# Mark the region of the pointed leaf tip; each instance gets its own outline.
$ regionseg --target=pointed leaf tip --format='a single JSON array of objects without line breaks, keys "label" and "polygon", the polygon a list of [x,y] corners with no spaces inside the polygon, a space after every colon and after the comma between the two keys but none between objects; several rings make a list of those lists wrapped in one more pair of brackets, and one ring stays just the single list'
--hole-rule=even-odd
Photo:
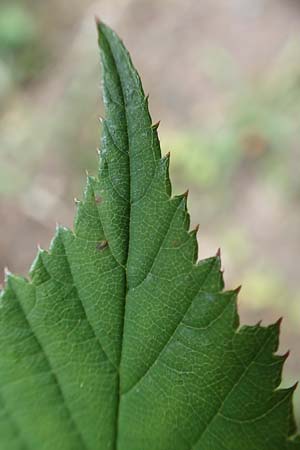
[{"label": "pointed leaf tip", "polygon": [[218,248],[217,253],[216,251],[216,256],[220,258],[221,256],[221,248]]}]

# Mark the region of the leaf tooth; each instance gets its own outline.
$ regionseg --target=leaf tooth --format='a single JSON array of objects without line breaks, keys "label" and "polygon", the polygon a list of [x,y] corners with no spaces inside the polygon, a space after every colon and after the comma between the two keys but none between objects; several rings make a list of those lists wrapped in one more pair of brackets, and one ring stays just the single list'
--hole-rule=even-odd
[{"label": "leaf tooth", "polygon": [[32,265],[32,268],[36,260],[37,259],[42,257],[43,253],[46,253],[46,249],[45,251],[40,245],[39,243],[37,246],[37,253],[36,258],[33,262]]},{"label": "leaf tooth", "polygon": [[196,235],[198,233],[200,226],[200,224],[197,224],[194,229]]},{"label": "leaf tooth", "polygon": [[158,121],[151,126],[154,131],[155,129],[155,131],[159,128],[161,121],[160,119],[159,121]]},{"label": "leaf tooth", "polygon": [[272,354],[271,358],[274,363],[278,364],[277,368],[274,367],[274,381],[276,386],[278,386],[281,384],[282,378],[282,373],[284,365],[288,357],[289,357],[290,351],[288,351],[282,355],[279,355],[275,353]]},{"label": "leaf tooth", "polygon": [[60,224],[59,224],[56,229],[56,233],[54,237],[54,239],[57,238],[62,239],[65,234],[70,232],[69,228],[66,227]]},{"label": "leaf tooth", "polygon": [[90,175],[88,175],[86,180],[86,184],[84,192],[84,200],[87,201],[88,201],[90,196],[93,195],[95,181],[95,177]]},{"label": "leaf tooth", "polygon": [[233,290],[233,291],[237,296],[239,294],[242,288],[242,285],[239,285],[238,287]]},{"label": "leaf tooth", "polygon": [[56,231],[54,236],[50,244],[49,248],[49,252],[43,252],[45,253],[41,255],[44,256],[44,254],[52,254],[54,253],[58,245],[62,245],[63,241],[64,238],[66,234],[72,234],[72,231],[68,228],[59,224],[57,224]]},{"label": "leaf tooth", "polygon": [[104,176],[105,172],[106,174],[108,170],[108,163],[107,158],[104,152],[102,150],[100,153],[99,176],[99,177]]},{"label": "leaf tooth", "polygon": [[1,283],[0,296],[0,309],[3,308],[4,304],[5,297],[7,296],[7,286],[4,285],[4,287]]},{"label": "leaf tooth", "polygon": [[192,237],[196,237],[199,230],[200,225],[198,223],[193,229],[189,231],[189,235]]},{"label": "leaf tooth", "polygon": [[166,194],[167,192],[168,197],[171,197],[172,192],[172,188],[169,175],[170,155],[171,154],[166,154],[165,156],[161,157],[157,161],[156,169],[154,177],[159,178],[161,183],[163,183]]},{"label": "leaf tooth", "polygon": [[4,269],[4,279],[5,283],[8,283],[10,278],[13,276],[11,271],[9,270],[7,266],[5,266]]},{"label": "leaf tooth", "polygon": [[182,195],[187,199],[189,195],[189,189],[187,189]]},{"label": "leaf tooth", "polygon": [[6,282],[8,287],[14,291],[15,291],[15,286],[21,283],[28,283],[28,280],[24,277],[18,276],[12,273],[6,268],[5,269],[7,270],[6,275],[5,282]]},{"label": "leaf tooth", "polygon": [[[171,201],[179,201],[178,206],[178,208],[180,208],[185,211],[188,216],[187,207],[187,192],[189,191],[187,191],[182,194],[177,195],[173,197],[172,197]],[[188,230],[188,227],[187,228]]]},{"label": "leaf tooth", "polygon": [[[298,382],[294,383],[291,387],[285,388],[275,389],[274,394],[274,400],[279,407],[285,400],[291,407],[292,405],[292,401],[296,388],[297,390]],[[293,416],[289,418],[293,421]]]},{"label": "leaf tooth", "polygon": [[275,322],[275,326],[277,326],[279,331],[280,331],[281,326],[283,319],[283,317],[281,317]]},{"label": "leaf tooth", "polygon": [[11,282],[13,275],[10,270],[6,267],[4,267],[4,276],[5,276],[4,280],[6,285],[11,288]]},{"label": "leaf tooth", "polygon": [[293,385],[287,388],[282,388],[275,390],[275,396],[276,394],[279,395],[281,397],[287,397],[291,403],[295,392],[298,387],[299,383],[299,381],[296,381]]},{"label": "leaf tooth", "polygon": [[193,249],[192,257],[192,261],[194,265],[197,263],[198,257],[198,244],[197,235],[199,227],[199,225],[197,225],[194,229],[190,231],[189,235],[192,240],[192,251]]},{"label": "leaf tooth", "polygon": [[225,289],[224,273],[224,269],[222,269],[222,271],[221,269],[219,273],[220,285],[220,291],[223,291],[224,287]]},{"label": "leaf tooth", "polygon": [[278,349],[279,343],[280,327],[282,322],[282,318],[281,318],[276,321],[276,322],[272,324],[267,327],[266,328],[270,330],[270,331],[274,336],[273,343],[273,347],[272,351],[274,355],[276,353]]},{"label": "leaf tooth", "polygon": [[[170,153],[168,153],[160,159],[160,162],[166,172],[167,172],[169,168],[170,158]],[[168,173],[165,174],[168,176]]]},{"label": "leaf tooth", "polygon": [[30,268],[29,273],[29,274],[31,281],[34,285],[38,285],[43,283],[48,276],[47,270],[46,270],[44,262],[44,257],[48,254],[47,251],[38,246],[38,252]]},{"label": "leaf tooth", "polygon": [[53,240],[56,238],[60,238],[62,235],[63,234],[69,231],[70,230],[66,227],[57,222],[56,223],[55,234]]},{"label": "leaf tooth", "polygon": [[219,247],[216,253],[216,257],[221,258],[221,248]]},{"label": "leaf tooth", "polygon": [[[3,299],[7,290],[7,288],[11,288],[10,283],[10,281],[13,275],[9,269],[7,268],[9,267],[4,267],[4,289],[1,284],[0,296],[1,300]],[[2,307],[3,306],[1,302],[0,307]]]},{"label": "leaf tooth", "polygon": [[87,181],[91,184],[92,188],[96,180],[95,176],[91,175],[88,175],[87,180]]}]

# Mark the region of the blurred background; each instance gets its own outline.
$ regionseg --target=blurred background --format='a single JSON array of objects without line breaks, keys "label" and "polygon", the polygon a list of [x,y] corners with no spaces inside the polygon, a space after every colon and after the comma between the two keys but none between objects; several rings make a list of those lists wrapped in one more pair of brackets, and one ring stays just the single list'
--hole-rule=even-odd
[{"label": "blurred background", "polygon": [[[0,280],[5,266],[15,273],[26,274],[36,253],[37,243],[47,249],[57,222],[71,226],[74,213],[74,196],[80,197],[85,181],[84,168],[96,175],[96,153],[100,132],[98,117],[103,111],[100,95],[100,73],[94,15],[98,15],[122,36],[144,81],[145,91],[150,93],[150,105],[154,122],[161,119],[160,133],[163,153],[171,151],[171,172],[175,194],[190,188],[189,202],[193,225],[200,223],[199,241],[201,258],[214,254],[221,246],[227,287],[233,288],[242,283],[240,302],[241,321],[252,324],[263,318],[264,325],[283,316],[281,351],[292,350],[285,371],[285,385],[300,379],[300,274],[299,269],[300,233],[300,0],[73,0],[71,4],[65,0],[0,0]],[[297,417],[300,418],[300,388],[296,394]]]}]

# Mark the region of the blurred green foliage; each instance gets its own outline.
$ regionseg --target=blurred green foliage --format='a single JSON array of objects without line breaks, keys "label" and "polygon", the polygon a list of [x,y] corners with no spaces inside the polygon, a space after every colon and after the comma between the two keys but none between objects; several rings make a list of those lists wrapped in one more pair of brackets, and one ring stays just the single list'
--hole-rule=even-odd
[{"label": "blurred green foliage", "polygon": [[[227,189],[221,193],[230,193],[231,180],[240,171],[248,171],[254,168],[256,173],[272,184],[274,188],[288,197],[300,198],[300,179],[297,167],[292,164],[297,161],[298,149],[296,141],[299,131],[300,103],[300,63],[297,57],[300,51],[300,42],[293,42],[283,53],[272,68],[260,79],[240,79],[238,71],[219,70],[212,73],[216,82],[222,86],[227,83],[230,77],[232,84],[236,82],[236,88],[227,99],[222,117],[216,119],[215,123],[211,120],[199,129],[175,130],[165,134],[164,139],[175,155],[174,166],[184,177],[188,176],[202,188],[210,189],[220,189],[220,183]],[[223,51],[221,53],[218,68],[223,67],[220,62],[225,63]],[[218,59],[215,50],[214,57]],[[219,76],[216,81],[216,72]]]},{"label": "blurred green foliage", "polygon": [[[0,96],[1,94],[1,72],[7,71],[9,76],[13,81],[22,83],[30,81],[43,66],[46,59],[34,16],[32,14],[28,8],[17,3],[7,3],[5,2],[0,5]],[[4,77],[2,74],[2,91],[3,89],[3,81]]]},{"label": "blurred green foliage", "polygon": [[6,55],[24,48],[32,43],[35,37],[35,23],[31,15],[26,10],[19,6],[13,4],[11,5],[2,5],[0,19],[0,46],[1,56]]}]

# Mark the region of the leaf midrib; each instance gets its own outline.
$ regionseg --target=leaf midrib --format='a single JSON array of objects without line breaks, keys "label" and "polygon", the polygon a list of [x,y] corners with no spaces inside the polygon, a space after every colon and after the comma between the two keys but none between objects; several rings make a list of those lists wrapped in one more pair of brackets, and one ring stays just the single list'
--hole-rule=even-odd
[{"label": "leaf midrib", "polygon": [[[128,164],[130,184],[129,185],[129,197],[130,201],[128,227],[128,238],[126,256],[126,261],[124,269],[125,271],[125,286],[123,298],[124,298],[123,305],[123,319],[121,327],[121,332],[120,355],[118,371],[118,393],[116,409],[115,439],[114,440],[113,450],[118,450],[119,440],[120,412],[120,405],[122,396],[121,387],[121,365],[123,350],[124,335],[125,327],[127,299],[130,291],[128,280],[128,263],[130,243],[131,216],[132,208],[135,205],[144,198],[154,179],[152,179],[146,191],[141,198],[133,202],[131,196],[132,189],[131,188],[132,179],[131,174],[130,139],[128,131],[129,127],[125,97],[123,85],[117,67],[117,62],[108,39],[104,36],[115,65],[120,88],[122,94],[122,98],[124,111],[124,115],[126,123],[126,132],[129,166]],[[165,237],[164,235],[148,272],[145,277],[146,278],[148,273],[150,272],[155,261],[158,255]],[[143,279],[141,283],[145,280]]]},{"label": "leaf midrib", "polygon": [[[131,207],[131,185],[130,150],[129,144],[128,125],[127,111],[126,109],[124,92],[122,83],[119,74],[118,70],[116,70],[117,76],[119,83],[120,89],[122,93],[122,99],[125,119],[126,121],[126,134],[128,154],[128,159],[129,179],[130,181],[128,185],[129,189],[129,202],[130,206],[129,211],[127,241],[126,258],[125,267],[123,268],[125,272],[125,285],[123,295],[123,309],[121,329],[120,355],[119,360],[119,364],[117,374],[118,378],[117,387],[118,390],[117,395],[116,407],[115,420],[115,430],[114,437],[113,450],[117,450],[119,442],[118,440],[119,436],[120,407],[121,395],[121,375],[120,371],[122,355],[124,336],[125,323],[126,307],[126,302],[129,290],[128,285],[128,279],[127,272],[129,252],[130,232]],[[117,68],[116,60],[110,45],[109,41],[102,32],[102,39],[105,38],[108,47],[110,52],[116,68]]]}]

